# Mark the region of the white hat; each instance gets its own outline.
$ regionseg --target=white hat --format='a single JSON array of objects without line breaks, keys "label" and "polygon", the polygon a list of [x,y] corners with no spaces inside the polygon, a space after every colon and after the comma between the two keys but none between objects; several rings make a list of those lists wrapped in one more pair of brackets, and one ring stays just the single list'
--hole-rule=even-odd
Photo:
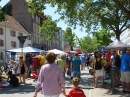
[{"label": "white hat", "polygon": [[40,54],[44,54],[44,51],[42,50],[41,49]]}]

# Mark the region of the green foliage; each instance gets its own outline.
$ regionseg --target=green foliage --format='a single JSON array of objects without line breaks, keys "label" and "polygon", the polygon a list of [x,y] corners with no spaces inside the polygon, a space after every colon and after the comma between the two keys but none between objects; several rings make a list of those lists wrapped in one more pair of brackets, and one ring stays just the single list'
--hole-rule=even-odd
[{"label": "green foliage", "polygon": [[56,23],[57,25],[57,21],[55,20],[53,21],[51,17],[52,16],[48,16],[47,20],[44,20],[41,27],[40,26],[40,31],[41,35],[42,35],[44,36],[40,38],[43,40],[52,40],[56,35],[61,28],[57,27]]},{"label": "green foliage", "polygon": [[[1,5],[0,7],[0,22],[5,20],[5,14],[1,9]],[[1,3],[1,0],[0,1]]]},{"label": "green foliage", "polygon": [[127,17],[128,18],[130,19],[130,1],[128,0],[113,0],[113,1],[119,9],[123,11],[123,12]]},{"label": "green foliage", "polygon": [[[72,1],[66,0],[30,0],[29,4],[33,4],[31,10],[32,13],[35,13],[40,12],[45,9],[45,4],[49,4],[53,7],[55,7],[57,4],[57,10],[55,11],[61,15],[60,19],[64,19],[68,25],[75,28],[77,24],[78,25],[79,25],[86,28],[86,32],[89,33],[94,33],[98,31],[102,25],[106,30],[113,30],[113,32],[115,32],[116,37],[118,40],[120,35],[128,25],[128,17],[127,17],[122,13],[124,12],[120,10],[116,7],[116,3],[113,2],[113,0],[70,0]],[[126,0],[121,0],[123,4],[125,5],[127,3],[123,2]]]},{"label": "green foliage", "polygon": [[5,19],[5,14],[1,9],[0,11],[0,22],[4,21]]},{"label": "green foliage", "polygon": [[47,0],[27,0],[27,2],[28,2],[30,6],[28,10],[30,12],[33,14],[37,14],[42,13],[42,12],[46,7],[44,5],[45,3],[43,2]]},{"label": "green foliage", "polygon": [[79,44],[82,50],[84,51],[91,52],[99,50],[98,49],[99,44],[97,42],[96,38],[93,38],[89,36],[86,36],[86,37],[79,39]]},{"label": "green foliage", "polygon": [[77,38],[76,37],[76,36],[73,32],[72,34],[72,29],[69,27],[67,27],[65,32],[63,36],[63,40],[69,42],[69,45],[72,47],[76,46],[76,42],[75,44]]},{"label": "green foliage", "polygon": [[109,32],[104,29],[103,29],[98,32],[96,32],[94,36],[96,37],[97,41],[100,45],[100,46],[104,47],[108,45],[112,42],[111,38],[115,36],[115,34],[111,32]]},{"label": "green foliage", "polygon": [[116,35],[113,34],[115,33],[109,32],[108,32],[104,29],[100,30],[100,31],[95,33],[94,37],[87,36],[83,38],[79,39],[78,38],[79,44],[80,46],[83,51],[93,52],[99,50],[99,47],[104,47],[108,45],[112,42],[111,38]]},{"label": "green foliage", "polygon": [[12,16],[12,7],[11,3],[7,4],[1,9],[5,14]]}]

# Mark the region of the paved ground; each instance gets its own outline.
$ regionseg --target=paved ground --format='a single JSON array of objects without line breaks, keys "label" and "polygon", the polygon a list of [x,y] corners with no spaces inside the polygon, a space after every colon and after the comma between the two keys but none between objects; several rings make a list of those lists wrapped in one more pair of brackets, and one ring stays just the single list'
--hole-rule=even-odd
[{"label": "paved ground", "polygon": [[[36,83],[32,81],[34,80],[31,79],[29,80],[28,80],[26,85],[21,85],[20,87],[14,88],[10,88],[0,89],[0,97],[33,97],[34,87]],[[80,86],[84,91],[87,96],[87,97],[91,97],[90,90],[94,88],[90,87],[92,86],[92,79],[90,74],[89,76],[88,70],[84,70],[83,72],[82,70],[81,80],[81,84]],[[66,92],[68,93],[69,90],[73,87],[71,83],[71,81],[69,77],[66,77]],[[43,97],[43,96],[39,91],[38,96],[39,97]],[[60,97],[64,97],[61,93]]]}]

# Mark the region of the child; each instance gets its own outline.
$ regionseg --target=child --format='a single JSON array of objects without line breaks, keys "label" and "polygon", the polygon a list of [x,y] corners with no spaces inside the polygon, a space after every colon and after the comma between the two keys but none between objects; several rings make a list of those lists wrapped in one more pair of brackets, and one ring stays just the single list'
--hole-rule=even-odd
[{"label": "child", "polygon": [[73,78],[72,83],[74,86],[74,88],[73,89],[69,91],[69,95],[65,97],[86,97],[83,91],[83,89],[82,91],[79,87],[80,82],[79,78]]}]

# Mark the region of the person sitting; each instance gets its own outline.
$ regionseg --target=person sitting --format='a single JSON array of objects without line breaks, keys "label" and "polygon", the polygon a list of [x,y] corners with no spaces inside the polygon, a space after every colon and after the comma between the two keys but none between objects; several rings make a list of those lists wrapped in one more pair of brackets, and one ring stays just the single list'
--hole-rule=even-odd
[{"label": "person sitting", "polygon": [[16,87],[20,85],[19,83],[19,79],[17,78],[15,74],[11,74],[10,77],[9,84],[13,86],[14,87]]}]

